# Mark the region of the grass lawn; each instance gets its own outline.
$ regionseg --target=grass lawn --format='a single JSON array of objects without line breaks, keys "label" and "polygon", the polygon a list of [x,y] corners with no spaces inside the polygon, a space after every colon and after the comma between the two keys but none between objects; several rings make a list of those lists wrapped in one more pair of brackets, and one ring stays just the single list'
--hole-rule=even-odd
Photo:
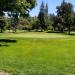
[{"label": "grass lawn", "polygon": [[[15,33],[17,34],[8,33],[0,34],[0,45],[1,43],[0,50],[0,70],[2,70],[12,73],[12,75],[75,75],[75,36],[70,36],[62,34],[42,33],[35,33],[31,32],[33,33]],[[2,41],[3,37],[4,39],[8,39],[8,41],[6,40]],[[14,40],[15,42],[11,41]]]}]

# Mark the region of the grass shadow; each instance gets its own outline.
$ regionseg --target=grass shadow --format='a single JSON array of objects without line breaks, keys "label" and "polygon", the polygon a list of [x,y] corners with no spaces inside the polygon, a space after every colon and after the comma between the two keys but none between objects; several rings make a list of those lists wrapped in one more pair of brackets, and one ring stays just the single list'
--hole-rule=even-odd
[{"label": "grass shadow", "polygon": [[0,47],[4,46],[7,47],[9,46],[5,44],[0,44]]},{"label": "grass shadow", "polygon": [[66,35],[75,36],[75,33],[72,33],[72,31],[69,35],[68,32],[62,32],[62,33],[58,31],[51,31],[49,32],[45,32],[48,33],[54,33]]},{"label": "grass shadow", "polygon": [[8,43],[16,43],[17,41],[17,40],[5,39],[0,39],[0,47],[4,47],[2,46],[7,47],[9,46]]},{"label": "grass shadow", "polygon": [[69,35],[74,36],[75,36],[75,34],[70,33],[72,34]]},{"label": "grass shadow", "polygon": [[45,33],[63,33],[65,32],[53,31],[48,31]]},{"label": "grass shadow", "polygon": [[0,42],[11,43],[16,43],[17,41],[17,40],[5,39],[0,39]]}]

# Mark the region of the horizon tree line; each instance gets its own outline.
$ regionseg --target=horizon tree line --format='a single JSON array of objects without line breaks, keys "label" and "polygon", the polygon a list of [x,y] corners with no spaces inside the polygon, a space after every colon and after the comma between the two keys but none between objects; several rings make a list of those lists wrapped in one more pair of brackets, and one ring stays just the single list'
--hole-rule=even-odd
[{"label": "horizon tree line", "polygon": [[[8,21],[9,20],[10,23],[8,24],[6,29],[10,29],[10,31],[13,27],[13,29],[16,33],[16,29],[24,30],[28,30],[28,31],[37,29],[38,30],[44,31],[44,30],[48,31],[49,30],[55,32],[60,32],[62,33],[67,31],[68,33],[69,35],[71,30],[75,30],[74,27],[75,29],[75,13],[73,9],[73,5],[71,3],[67,2],[64,0],[62,1],[60,5],[56,7],[57,13],[56,11],[56,15],[54,14],[48,14],[48,4],[44,5],[43,1],[40,7],[40,11],[37,17],[30,17],[29,14],[30,9],[34,8],[36,4],[36,0],[31,0],[33,1],[29,0],[23,0],[23,2],[20,0],[12,0],[10,1],[6,0],[2,0],[1,2],[0,0],[0,16],[4,18],[4,14],[5,16],[4,12],[7,12],[9,17],[5,19],[4,20],[0,20],[0,28],[1,32],[3,32],[6,25],[5,25]],[[6,19],[8,20],[6,21],[5,21]],[[6,2],[7,1],[7,4]],[[3,4],[5,5],[2,5]]]},{"label": "horizon tree line", "polygon": [[[43,8],[39,10],[42,11],[42,13],[41,12],[39,12],[38,19],[43,29],[46,29],[47,30],[48,27],[53,27],[49,29],[52,29],[53,31],[57,31],[62,33],[68,31],[68,34],[70,34],[70,31],[73,30],[72,28],[75,28],[75,13],[73,9],[73,5],[71,3],[67,2],[64,0],[61,2],[61,5],[56,7],[56,10],[57,10],[56,15],[55,14],[51,14],[50,15],[47,13],[46,15],[44,10],[43,10],[44,9],[44,4],[43,4],[43,1],[40,8]],[[47,5],[47,8],[48,8],[48,5]],[[48,9],[47,9],[47,12],[48,12]],[[45,28],[43,28],[43,25]],[[49,22],[49,21],[51,21]],[[51,26],[51,25],[53,25]],[[51,23],[50,23],[51,22]],[[75,29],[74,30],[75,30]]]}]

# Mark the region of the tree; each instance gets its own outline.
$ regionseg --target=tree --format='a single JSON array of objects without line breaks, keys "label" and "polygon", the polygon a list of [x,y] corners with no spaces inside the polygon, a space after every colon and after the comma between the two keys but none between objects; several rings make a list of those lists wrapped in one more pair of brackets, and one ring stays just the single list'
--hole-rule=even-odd
[{"label": "tree", "polygon": [[72,27],[74,31],[75,29],[75,11],[72,16]]},{"label": "tree", "polygon": [[39,28],[39,22],[37,17],[35,16],[36,17],[32,17],[28,18],[29,21],[31,25],[31,29],[34,30],[36,29],[37,31]]},{"label": "tree", "polygon": [[70,29],[72,22],[72,15],[74,11],[73,10],[73,5],[70,3],[68,3],[63,0],[63,1],[60,6],[57,6],[57,16],[58,16],[60,20],[59,24],[60,22],[62,29],[61,27],[63,33],[64,28],[68,28],[69,33],[70,35]]},{"label": "tree", "polygon": [[40,8],[40,11],[38,16],[39,24],[40,22],[39,28],[44,29],[44,30],[47,29],[47,23],[46,22],[48,21],[46,21],[48,18],[48,8],[47,4],[45,8],[43,1]]},{"label": "tree", "polygon": [[29,18],[25,18],[21,17],[19,19],[19,25],[16,27],[20,30],[26,30],[30,31],[32,29],[31,22],[30,23]]},{"label": "tree", "polygon": [[50,14],[50,19],[52,24],[53,30],[54,31],[56,31],[56,29],[58,26],[58,21],[59,21],[57,16],[53,15],[55,14]]},{"label": "tree", "polygon": [[5,30],[8,25],[7,20],[8,19],[4,17],[0,17],[0,33],[3,33],[4,29]]},{"label": "tree", "polygon": [[[10,14],[10,18],[14,18],[15,23],[14,21],[15,24],[13,25],[16,25],[18,21],[18,17],[21,16],[25,17],[28,16],[29,12],[32,8],[34,8],[36,1],[37,0],[0,0],[0,16],[3,16],[4,14],[4,12],[9,12]],[[16,26],[15,27],[16,29]]]},{"label": "tree", "polygon": [[26,11],[28,11],[34,7],[36,2],[36,0],[0,0],[0,10],[1,12],[0,13],[3,13],[3,11],[15,11],[15,10],[22,14],[27,14],[28,12]]}]

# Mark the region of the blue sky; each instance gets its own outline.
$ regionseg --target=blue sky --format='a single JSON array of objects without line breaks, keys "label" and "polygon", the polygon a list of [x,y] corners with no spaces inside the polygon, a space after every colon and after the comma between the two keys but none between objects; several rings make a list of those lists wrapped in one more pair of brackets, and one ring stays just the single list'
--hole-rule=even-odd
[{"label": "blue sky", "polygon": [[[39,12],[40,6],[42,1],[46,4],[47,3],[48,3],[49,13],[55,13],[56,11],[56,6],[60,5],[62,1],[62,0],[36,0],[37,2],[37,4],[35,8],[31,11],[30,10],[30,15],[33,16],[37,16]],[[67,2],[71,2],[73,5],[75,11],[75,0],[64,0]]]}]

